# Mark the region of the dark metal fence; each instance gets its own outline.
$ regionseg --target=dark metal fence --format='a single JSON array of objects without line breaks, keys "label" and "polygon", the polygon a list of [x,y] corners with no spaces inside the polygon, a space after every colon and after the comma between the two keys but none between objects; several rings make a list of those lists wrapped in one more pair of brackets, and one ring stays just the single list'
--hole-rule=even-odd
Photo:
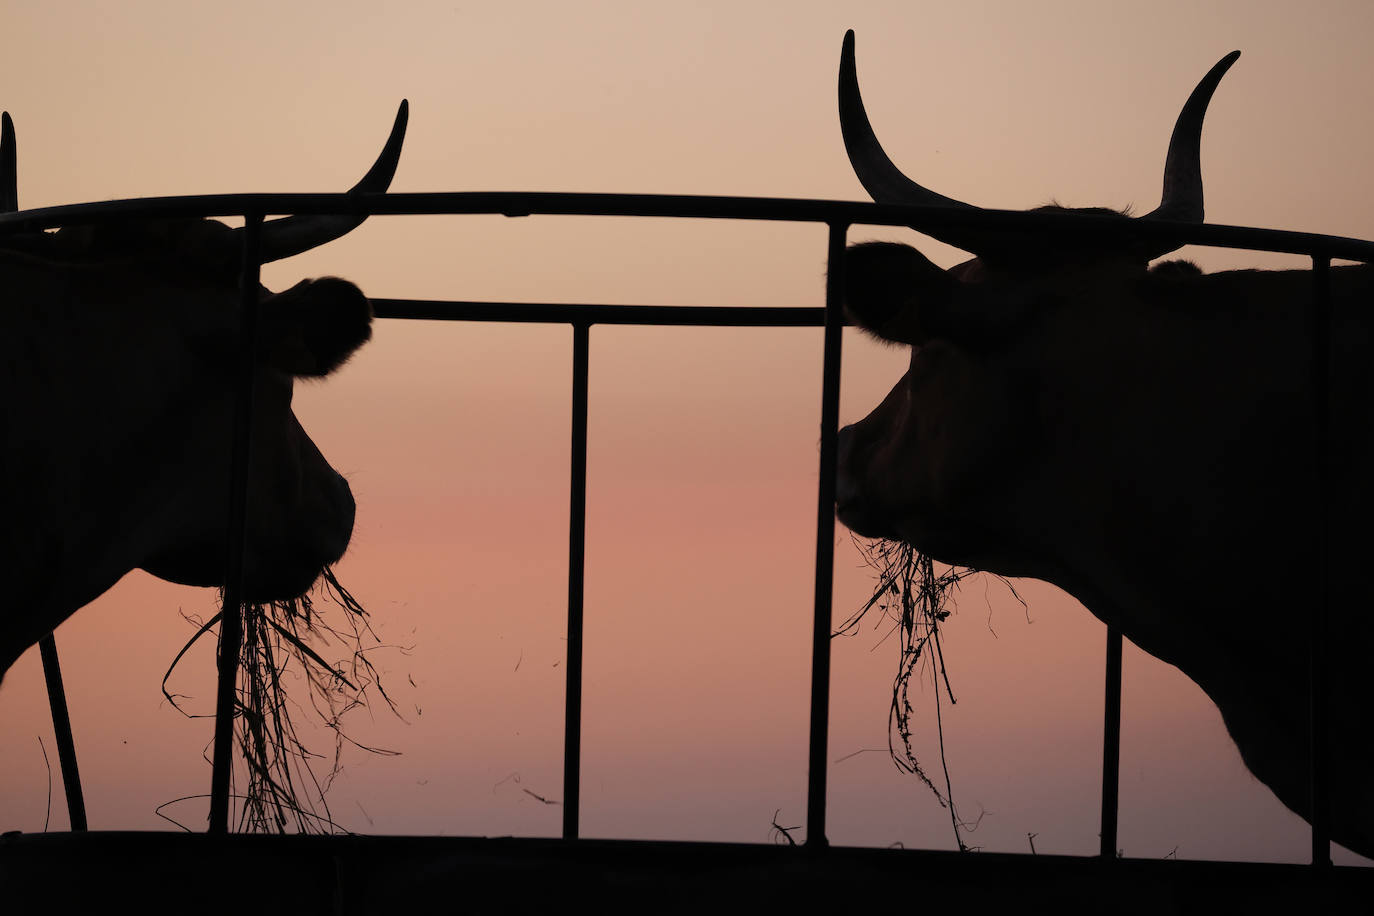
[{"label": "dark metal fence", "polygon": [[[1034,235],[1093,232],[1116,237],[1307,255],[1313,262],[1319,484],[1323,513],[1317,538],[1323,562],[1318,574],[1320,602],[1312,616],[1309,685],[1313,713],[1312,864],[1330,866],[1330,846],[1326,695],[1328,480],[1331,258],[1374,262],[1374,243],[1323,235],[1227,226],[1125,221],[1118,217],[1053,212],[965,211],[814,200],[651,195],[518,193],[407,193],[391,194],[221,195],[115,201],[0,213],[0,239],[6,233],[131,218],[244,217],[239,392],[233,435],[230,532],[219,661],[219,684],[209,830],[227,832],[232,710],[237,673],[247,480],[260,231],[265,214],[441,214],[564,215],[766,220],[822,224],[828,227],[826,300],[824,308],[753,308],[624,306],[372,299],[378,318],[571,324],[573,331],[572,426],[563,837],[570,840],[579,836],[582,657],[589,331],[594,324],[741,327],[824,327],[806,844],[815,849],[826,845],[825,831],[836,454],[842,325],[843,253],[851,225],[907,226],[918,229],[969,227]],[[1121,634],[1108,628],[1100,855],[1115,858],[1120,727]],[[56,730],[64,732],[65,705],[53,695]],[[71,772],[63,777],[76,783],[74,753]]]}]

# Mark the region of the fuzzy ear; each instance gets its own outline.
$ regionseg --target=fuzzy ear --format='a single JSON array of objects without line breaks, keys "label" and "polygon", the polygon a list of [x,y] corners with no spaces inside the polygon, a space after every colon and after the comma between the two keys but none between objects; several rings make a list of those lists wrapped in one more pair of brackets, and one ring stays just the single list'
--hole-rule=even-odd
[{"label": "fuzzy ear", "polygon": [[960,292],[962,284],[910,246],[892,243],[871,242],[851,246],[846,252],[845,275],[845,308],[856,323],[877,337],[896,343],[919,344],[944,330],[941,319]]},{"label": "fuzzy ear", "polygon": [[302,282],[284,292],[262,300],[258,334],[258,361],[299,377],[323,377],[341,366],[371,335],[372,310],[369,302],[356,285],[337,278]]}]

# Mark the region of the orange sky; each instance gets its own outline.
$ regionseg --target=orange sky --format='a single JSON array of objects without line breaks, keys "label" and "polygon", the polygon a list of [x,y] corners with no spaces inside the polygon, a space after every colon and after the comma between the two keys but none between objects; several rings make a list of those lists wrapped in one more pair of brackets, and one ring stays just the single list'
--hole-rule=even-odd
[{"label": "orange sky", "polygon": [[[907,172],[947,194],[991,206],[1156,204],[1167,136],[1181,102],[1206,68],[1235,47],[1245,52],[1214,99],[1202,148],[1210,220],[1374,238],[1372,8],[1360,2],[1328,3],[1308,14],[1279,3],[1033,4],[791,3],[782,17],[774,4],[470,4],[242,3],[216,8],[170,3],[12,8],[0,37],[0,102],[18,125],[22,206],[205,191],[342,191],[372,162],[400,97],[410,98],[413,117],[394,190],[570,190],[863,198],[840,143],[833,96],[841,36],[856,29],[860,80],[879,136]],[[804,822],[820,332],[599,328],[592,331],[583,823],[584,835],[768,842],[770,821]],[[346,827],[371,832],[556,835],[562,813],[521,791],[561,796],[570,334],[566,328],[386,322],[338,378],[297,391],[297,413],[331,462],[350,477],[360,506],[354,544],[338,574],[372,612],[379,634],[410,649],[380,656],[406,719],[356,717],[358,740],[403,751],[392,759],[350,753],[329,801]],[[817,227],[602,219],[378,218],[346,239],[265,271],[273,287],[318,274],[342,274],[376,296],[679,304],[820,305],[826,239]],[[967,841],[995,850],[1081,853],[1097,851],[1103,628],[1077,605],[1043,584],[1022,584],[1026,612],[995,582],[968,584],[945,644],[959,705],[944,717],[950,767],[963,815],[988,814]],[[58,630],[93,828],[161,828],[157,804],[208,790],[208,720],[187,721],[164,704],[157,683],[190,629],[177,613],[211,614],[214,594],[134,576]],[[1120,846],[1140,856],[1305,860],[1307,829],[1245,771],[1212,706],[1182,675],[1127,648]],[[831,764],[829,839],[844,844],[951,847],[947,813],[877,750]],[[38,738],[53,752],[36,652],[28,653],[0,687],[0,829],[42,830],[48,782]],[[888,688],[898,648],[872,627],[836,643],[831,759],[885,746]],[[842,420],[859,419],[899,376],[905,355],[847,334]],[[863,603],[871,584],[844,531],[838,532],[836,620]],[[184,667],[175,687],[210,708],[210,661],[204,653]],[[1268,255],[1196,251],[1207,268],[1291,263]],[[205,807],[187,801],[171,813],[198,827]],[[934,732],[923,726],[918,751],[935,764]],[[853,236],[919,239],[912,233],[860,229]],[[958,253],[918,240],[942,264]]]}]

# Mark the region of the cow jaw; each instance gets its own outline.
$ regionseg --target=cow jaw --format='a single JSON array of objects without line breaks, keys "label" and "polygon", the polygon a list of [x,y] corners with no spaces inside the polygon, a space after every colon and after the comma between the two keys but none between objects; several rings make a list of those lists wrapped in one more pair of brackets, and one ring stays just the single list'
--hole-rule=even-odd
[{"label": "cow jaw", "polygon": [[[244,589],[249,601],[287,600],[306,593],[325,566],[339,561],[351,540],[356,505],[348,483],[327,462],[291,411],[292,379],[271,367],[260,367],[256,381],[244,555]],[[149,549],[137,564],[157,577],[181,584],[219,587],[225,585],[230,477],[228,450],[232,398],[226,386],[217,398],[221,407],[198,424],[193,453],[216,456],[183,482],[185,490],[168,511],[152,518],[145,543]],[[187,513],[176,504],[207,506],[210,511]]]},{"label": "cow jaw", "polygon": [[[244,548],[243,585],[245,599],[253,603],[297,598],[308,591],[325,568],[341,559],[350,543],[355,515],[355,504],[349,484],[331,469],[304,501],[285,514],[279,496],[257,492],[257,487],[250,488],[248,511],[248,534]],[[224,587],[229,548],[223,536],[222,515],[215,531],[205,528],[190,537],[155,551],[140,567],[159,578],[179,584],[202,587]],[[225,506],[229,492],[224,488]]]},{"label": "cow jaw", "polygon": [[[371,306],[356,286],[338,279],[306,281],[278,295],[263,291],[257,341],[243,584],[250,601],[286,600],[305,594],[325,567],[339,560],[350,542],[356,505],[347,482],[331,467],[299,423],[291,409],[294,377],[318,378],[334,371],[371,336]],[[205,587],[225,586],[230,479],[229,450],[235,399],[233,383],[238,325],[231,310],[204,316],[194,358],[179,362],[180,381],[172,388],[182,393],[155,411],[164,418],[149,425],[180,428],[182,437],[173,448],[143,448],[127,460],[147,464],[147,453],[159,450],[161,468],[150,491],[130,496],[137,507],[140,551],[132,564],[170,582]]]},{"label": "cow jaw", "polygon": [[[1019,423],[1004,393],[980,382],[979,356],[945,339],[933,339],[913,349],[907,372],[868,417],[839,431],[837,455],[837,514],[840,521],[862,536],[903,540],[942,562],[987,568],[998,565],[985,547],[1000,542],[984,525],[1002,487],[985,485],[987,480],[1009,481],[1016,475],[1014,450],[992,447],[994,436],[1013,435]],[[944,408],[953,403],[965,406],[956,412]]]}]

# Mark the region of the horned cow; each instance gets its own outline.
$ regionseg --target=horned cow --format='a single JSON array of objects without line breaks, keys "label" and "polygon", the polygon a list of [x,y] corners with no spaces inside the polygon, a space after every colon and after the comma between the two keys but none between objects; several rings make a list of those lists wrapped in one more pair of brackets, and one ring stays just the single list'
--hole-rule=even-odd
[{"label": "horned cow", "polygon": [[[905,540],[940,561],[1053,582],[1150,654],[1179,667],[1215,701],[1247,767],[1295,813],[1309,816],[1309,709],[1304,671],[1319,527],[1311,271],[1205,273],[1184,262],[1149,263],[1178,245],[1112,241],[1102,233],[1034,240],[961,227],[931,234],[977,256],[943,271],[910,246],[880,243],[851,246],[844,264],[846,306],[852,319],[877,337],[912,348],[908,371],[876,409],[839,433],[838,518],[861,535]],[[1334,319],[1331,509],[1331,684],[1333,839],[1356,851],[1374,857],[1374,744],[1367,713],[1374,695],[1368,669],[1371,623],[1365,568],[1374,545],[1370,415],[1374,407],[1374,268],[1359,266],[1331,270]],[[971,209],[909,180],[887,157],[873,133],[859,94],[851,32],[843,46],[839,84],[840,119],[849,159],[862,185],[879,202]],[[1167,153],[1162,205],[1141,220],[1203,221],[1199,145],[1205,107],[1238,51],[1221,60],[1197,86],[1178,118]]]},{"label": "horned cow", "polygon": [[[0,363],[6,395],[0,456],[5,515],[3,578],[8,593],[0,623],[0,678],[23,651],[136,567],[173,582],[203,586],[222,585],[225,564],[230,452],[240,301],[241,232],[216,221],[175,219],[76,226],[58,231],[0,235]],[[371,305],[354,284],[330,278],[303,282],[278,295],[260,287],[244,594],[256,602],[304,594],[325,566],[341,558],[351,537],[355,507],[349,485],[323,458],[290,409],[294,378],[321,378],[332,372],[371,336]],[[291,216],[264,223],[261,236],[262,262],[289,257],[338,238],[364,221],[354,216]],[[397,166],[409,110],[403,101],[382,154],[353,191],[386,191]],[[2,161],[14,161],[13,138],[8,129]]]}]

